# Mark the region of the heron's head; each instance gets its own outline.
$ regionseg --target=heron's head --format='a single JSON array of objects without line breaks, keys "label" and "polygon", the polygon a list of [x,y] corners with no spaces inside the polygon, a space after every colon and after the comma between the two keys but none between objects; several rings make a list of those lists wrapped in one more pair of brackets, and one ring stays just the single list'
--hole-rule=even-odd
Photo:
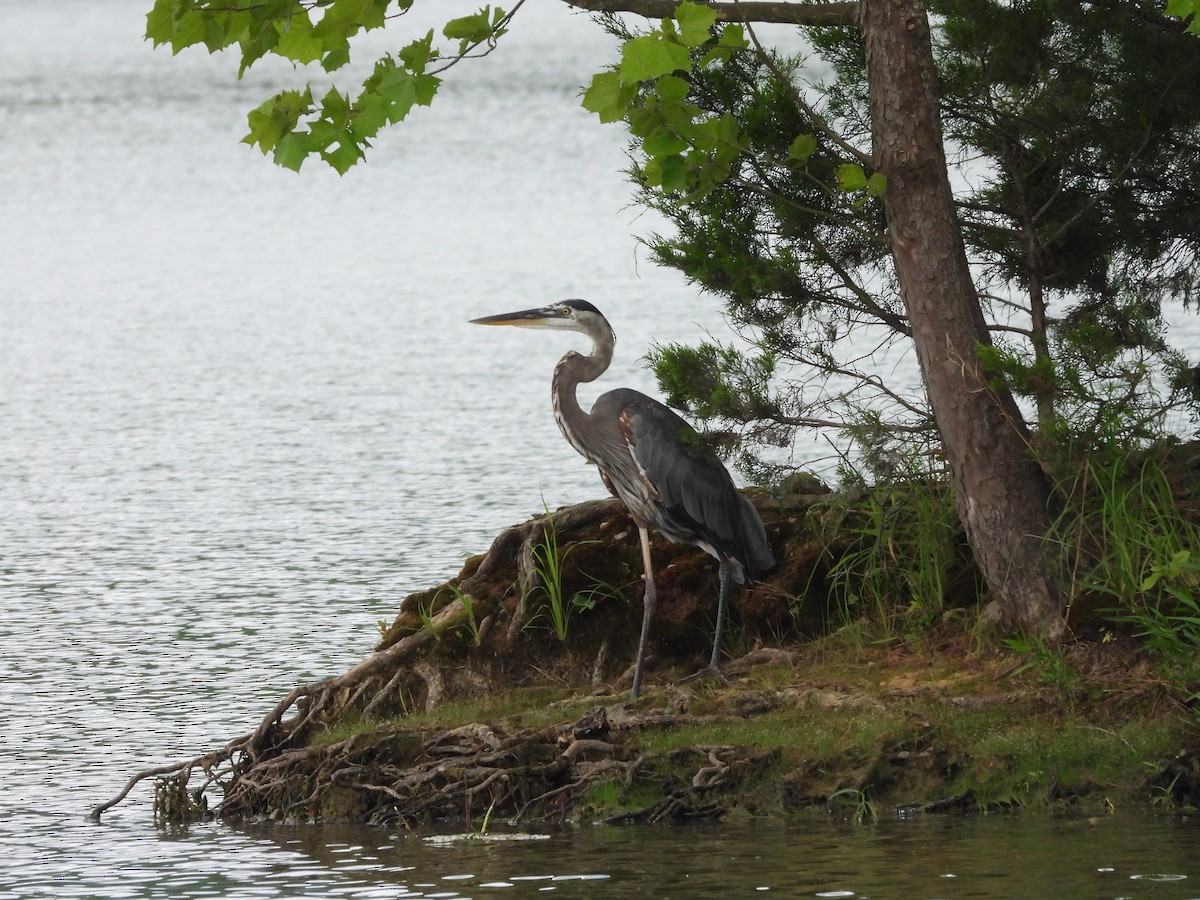
[{"label": "heron's head", "polygon": [[578,299],[570,299],[543,307],[484,317],[470,320],[472,324],[491,325],[502,325],[531,328],[571,330],[593,335],[607,331],[611,335],[611,328],[599,310],[589,302]]}]

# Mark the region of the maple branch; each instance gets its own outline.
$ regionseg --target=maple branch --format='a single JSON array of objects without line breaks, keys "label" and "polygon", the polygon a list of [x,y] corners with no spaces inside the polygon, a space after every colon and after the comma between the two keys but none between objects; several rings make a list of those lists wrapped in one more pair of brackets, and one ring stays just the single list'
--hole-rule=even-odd
[{"label": "maple branch", "polygon": [[[718,21],[790,24],[810,26],[850,26],[858,24],[858,2],[815,3],[811,2],[787,2],[783,0],[733,0],[722,2],[704,3],[716,13]],[[636,14],[648,18],[669,18],[674,16],[680,0],[564,0],[568,5],[588,11],[607,14],[625,12]]]}]

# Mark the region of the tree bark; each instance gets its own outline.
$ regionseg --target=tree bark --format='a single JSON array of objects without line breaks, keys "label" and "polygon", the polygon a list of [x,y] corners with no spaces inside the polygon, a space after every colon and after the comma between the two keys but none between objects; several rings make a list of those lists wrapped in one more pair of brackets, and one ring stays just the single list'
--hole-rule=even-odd
[{"label": "tree bark", "polygon": [[930,404],[938,426],[956,492],[958,511],[971,547],[993,597],[987,613],[1004,627],[1025,629],[1051,638],[1063,630],[1061,594],[1043,539],[1049,529],[1048,483],[1029,451],[1027,431],[1011,394],[990,388],[976,349],[990,340],[970,271],[948,177],[927,14],[920,0],[861,0],[859,17],[865,44],[874,167],[888,177],[884,201],[894,262]]}]

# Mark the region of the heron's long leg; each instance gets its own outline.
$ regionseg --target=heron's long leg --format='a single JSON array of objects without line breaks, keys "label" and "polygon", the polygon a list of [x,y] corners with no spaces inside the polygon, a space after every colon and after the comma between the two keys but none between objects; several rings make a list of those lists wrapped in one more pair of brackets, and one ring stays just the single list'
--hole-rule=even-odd
[{"label": "heron's long leg", "polygon": [[644,665],[647,640],[656,600],[656,594],[649,540],[648,528],[644,523],[636,522],[639,528],[644,568],[644,578],[643,619],[638,648],[631,694],[632,699],[636,699],[639,695]]},{"label": "heron's long leg", "polygon": [[719,570],[719,597],[713,649],[708,669],[719,675],[719,668],[723,635],[727,614],[728,597],[732,581],[732,573],[731,568],[727,560],[721,559]]},{"label": "heron's long leg", "polygon": [[723,639],[723,633],[727,617],[728,598],[733,580],[733,569],[727,560],[721,560],[719,571],[719,598],[713,648],[709,664],[704,668],[683,679],[680,683],[688,682],[704,676],[712,677],[723,683],[727,683],[727,679],[720,670],[721,650]]}]

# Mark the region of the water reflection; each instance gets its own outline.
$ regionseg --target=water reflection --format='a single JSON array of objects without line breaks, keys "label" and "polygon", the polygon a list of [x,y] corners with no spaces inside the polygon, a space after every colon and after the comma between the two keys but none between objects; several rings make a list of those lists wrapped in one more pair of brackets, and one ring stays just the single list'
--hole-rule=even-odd
[{"label": "water reflection", "polygon": [[276,846],[289,862],[277,862],[272,878],[280,882],[317,877],[310,864],[326,874],[328,889],[392,885],[414,892],[403,896],[489,896],[499,892],[551,891],[560,896],[623,897],[640,894],[658,897],[744,896],[767,893],[790,897],[955,897],[1006,898],[1018,896],[1181,897],[1200,893],[1186,888],[1200,876],[1195,854],[1196,822],[1115,816],[1102,819],[997,816],[886,821],[872,827],[842,828],[822,822],[792,825],[764,822],[680,828],[601,827],[533,834],[454,837],[347,827],[255,827],[241,830],[247,837]]}]

